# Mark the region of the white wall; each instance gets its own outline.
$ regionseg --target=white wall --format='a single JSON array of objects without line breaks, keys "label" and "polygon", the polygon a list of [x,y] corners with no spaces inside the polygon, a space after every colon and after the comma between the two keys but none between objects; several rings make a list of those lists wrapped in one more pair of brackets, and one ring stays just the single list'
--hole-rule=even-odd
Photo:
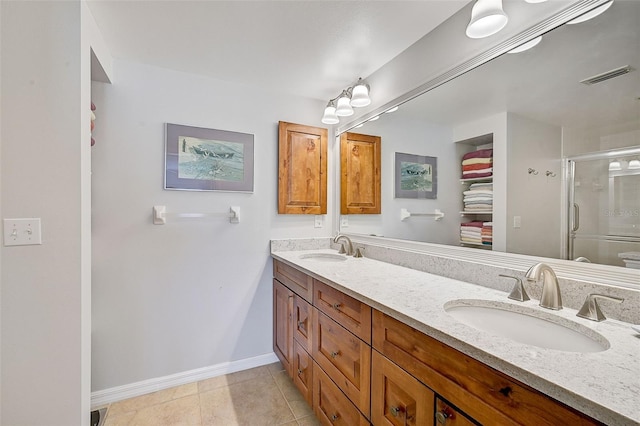
[{"label": "white wall", "polygon": [[89,409],[88,376],[83,378],[83,372],[88,370],[88,333],[84,330],[88,314],[86,302],[89,289],[87,255],[89,238],[87,193],[89,113],[81,108],[83,98],[81,78],[88,71],[83,63],[85,52],[81,51],[81,2],[2,2],[2,41],[1,156],[1,201],[3,218],[41,217],[43,245],[31,246],[2,247],[1,306],[2,345],[1,364],[2,425],[77,425],[86,423]]},{"label": "white wall", "polygon": [[[507,189],[509,196],[507,202],[507,252],[554,258],[560,258],[562,253],[561,246],[561,230],[562,170],[561,154],[562,146],[562,132],[560,127],[538,122],[516,114],[508,113],[508,132]],[[513,216],[521,217],[521,228],[513,228]],[[528,174],[529,168],[535,169],[539,174]],[[554,177],[546,175],[547,170],[556,173]]]},{"label": "white wall", "polygon": [[[460,188],[455,148],[452,144],[452,129],[445,126],[430,124],[425,121],[384,114],[379,120],[366,124],[362,129],[354,129],[354,132],[381,136],[381,185],[382,215],[348,215],[349,227],[341,227],[342,232],[368,234],[374,233],[381,236],[445,244],[457,244],[459,237]],[[395,152],[437,157],[437,180],[438,188],[437,199],[413,199],[395,198]],[[418,213],[432,212],[437,208],[445,213],[445,217],[439,221],[426,217],[415,217],[400,221],[400,208],[405,208],[411,212]]]},{"label": "white wall", "polygon": [[[268,244],[271,238],[332,235],[333,224],[327,219],[321,229],[314,228],[314,215],[277,215],[278,120],[318,126],[324,104],[318,101],[283,95],[184,73],[122,61],[115,61],[113,85],[93,83],[93,100],[97,108],[93,169],[93,390],[100,390],[195,369],[272,353],[272,270]],[[254,193],[163,191],[164,126],[166,122],[247,133],[255,135]],[[241,220],[238,225],[222,219],[153,225],[151,214],[153,205],[167,205],[167,212],[223,212],[233,205],[241,206]],[[328,212],[333,210],[333,193],[329,193]],[[334,169],[330,162],[330,177]]]}]

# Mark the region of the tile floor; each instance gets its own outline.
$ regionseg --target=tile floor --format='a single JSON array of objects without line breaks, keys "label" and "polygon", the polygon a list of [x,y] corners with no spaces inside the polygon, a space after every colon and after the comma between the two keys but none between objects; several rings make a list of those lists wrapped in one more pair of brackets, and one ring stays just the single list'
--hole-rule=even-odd
[{"label": "tile floor", "polygon": [[110,404],[107,411],[104,426],[256,426],[265,425],[304,426],[319,425],[312,411],[279,363],[269,365],[183,385]]}]

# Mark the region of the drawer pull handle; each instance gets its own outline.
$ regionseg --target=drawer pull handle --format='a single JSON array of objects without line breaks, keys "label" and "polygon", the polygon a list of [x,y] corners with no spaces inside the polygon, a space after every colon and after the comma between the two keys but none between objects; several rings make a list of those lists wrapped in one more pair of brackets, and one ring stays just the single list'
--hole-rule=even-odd
[{"label": "drawer pull handle", "polygon": [[400,407],[391,407],[390,409],[391,413],[394,417],[398,417],[403,411],[404,410]]},{"label": "drawer pull handle", "polygon": [[342,305],[341,303],[335,303],[334,305],[333,303],[333,308],[338,311],[340,311],[340,309]]},{"label": "drawer pull handle", "polygon": [[340,353],[339,351],[333,351],[335,352],[331,352],[331,354],[330,354],[333,359],[334,359],[341,354]]},{"label": "drawer pull handle", "polygon": [[336,413],[336,414],[331,415],[331,421],[334,422],[340,417],[339,414]]},{"label": "drawer pull handle", "polygon": [[448,418],[450,417],[448,413],[444,411],[440,411],[436,412],[435,416],[438,423],[443,425],[446,424]]},{"label": "drawer pull handle", "polygon": [[302,369],[298,368],[297,372],[298,374],[299,375],[300,375],[305,371]]}]

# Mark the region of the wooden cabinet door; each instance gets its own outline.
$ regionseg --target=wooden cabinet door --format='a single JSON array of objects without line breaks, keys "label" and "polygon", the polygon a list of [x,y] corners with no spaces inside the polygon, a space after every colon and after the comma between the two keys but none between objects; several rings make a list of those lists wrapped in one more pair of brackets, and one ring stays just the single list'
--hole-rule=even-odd
[{"label": "wooden cabinet door", "polygon": [[312,334],[313,330],[312,315],[312,306],[300,297],[296,295],[294,296],[293,315],[293,327],[294,339],[308,352],[312,352]]},{"label": "wooden cabinet door", "polygon": [[279,172],[278,195],[278,214],[326,214],[327,208],[327,156],[328,134],[327,129],[301,125],[292,123],[279,122]]},{"label": "wooden cabinet door", "polygon": [[340,139],[341,175],[341,214],[381,214],[381,209],[381,137],[365,135],[347,132],[342,134]]},{"label": "wooden cabinet door", "polygon": [[308,404],[312,407],[312,379],[313,369],[311,356],[307,352],[298,342],[294,342],[293,369],[293,381],[295,385],[304,397]]},{"label": "wooden cabinet door", "polygon": [[290,376],[292,376],[293,342],[292,311],[293,313],[293,292],[274,279],[273,284],[273,349],[283,366]]},{"label": "wooden cabinet door", "polygon": [[399,367],[377,352],[373,351],[371,400],[372,406],[371,419],[373,424],[379,426],[416,426],[432,424],[434,410],[434,393],[428,388]]}]

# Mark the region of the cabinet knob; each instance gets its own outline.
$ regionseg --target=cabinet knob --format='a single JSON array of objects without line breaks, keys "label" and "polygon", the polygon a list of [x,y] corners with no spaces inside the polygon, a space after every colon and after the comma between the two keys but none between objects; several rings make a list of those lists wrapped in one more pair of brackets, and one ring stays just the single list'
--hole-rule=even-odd
[{"label": "cabinet knob", "polygon": [[398,417],[403,411],[404,410],[400,407],[391,407],[390,410],[391,414],[395,417]]},{"label": "cabinet knob", "polygon": [[334,422],[340,417],[338,413],[331,415],[330,419],[331,419],[332,422]]},{"label": "cabinet knob", "polygon": [[436,419],[439,424],[445,425],[447,421],[447,419],[451,416],[445,411],[437,411],[435,415]]},{"label": "cabinet knob", "polygon": [[304,370],[300,368],[299,367],[297,371],[298,375],[301,375],[304,371]]},{"label": "cabinet knob", "polygon": [[340,352],[339,351],[335,351],[330,353],[331,357],[335,359],[336,357],[340,355]]},{"label": "cabinet knob", "polygon": [[341,303],[334,303],[333,306],[334,309],[339,311],[342,305]]},{"label": "cabinet knob", "polygon": [[298,321],[297,325],[299,326],[297,327],[304,328],[305,328],[305,321]]}]

